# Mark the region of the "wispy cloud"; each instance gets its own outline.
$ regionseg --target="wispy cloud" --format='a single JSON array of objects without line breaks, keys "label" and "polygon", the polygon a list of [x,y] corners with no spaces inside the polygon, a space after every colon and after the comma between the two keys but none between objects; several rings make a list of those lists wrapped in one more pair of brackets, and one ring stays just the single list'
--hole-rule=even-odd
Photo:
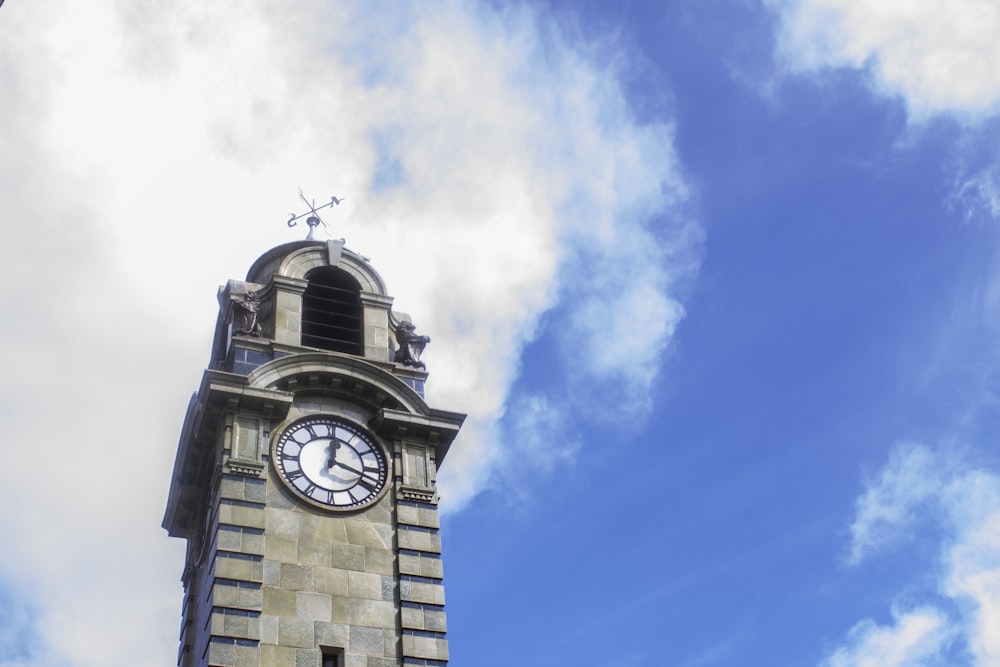
[{"label": "wispy cloud", "polygon": [[[853,69],[879,99],[899,104],[906,109],[909,125],[900,131],[898,146],[912,145],[920,138],[931,138],[931,142],[946,149],[942,169],[953,180],[945,204],[971,222],[994,225],[994,233],[987,243],[997,247],[996,222],[1000,220],[1000,157],[996,136],[1000,113],[1000,42],[995,37],[1000,31],[1000,5],[992,0],[928,0],[920,2],[849,0],[765,0],[777,16],[777,54],[786,71],[809,76],[820,86],[838,79],[823,77],[827,69]],[[1000,364],[996,325],[1000,311],[1000,268],[993,259],[967,263],[962,290],[956,292],[951,313],[934,335],[940,340],[934,357],[923,375],[954,386],[967,418],[997,404],[997,392],[992,378]]]},{"label": "wispy cloud", "polygon": [[875,556],[888,557],[896,547],[904,558],[908,539],[917,535],[939,540],[941,557],[936,571],[920,574],[936,580],[933,588],[922,590],[916,581],[906,597],[923,597],[921,605],[898,603],[892,607],[893,625],[882,626],[869,619],[861,620],[825,664],[834,667],[873,665],[955,665],[953,655],[950,662],[939,662],[950,641],[959,642],[968,667],[987,667],[1000,662],[1000,475],[979,467],[954,452],[910,444],[896,447],[883,471],[870,484],[857,503],[857,512],[851,527],[851,563],[856,566]]},{"label": "wispy cloud", "polygon": [[544,396],[526,394],[518,396],[511,404],[512,420],[511,441],[509,449],[514,455],[521,459],[525,468],[537,472],[548,473],[558,466],[574,459],[580,447],[580,438],[573,432],[568,415],[554,409]]},{"label": "wispy cloud", "polygon": [[962,212],[967,221],[1000,219],[1000,163],[988,159],[986,164],[978,164],[970,155],[961,159],[961,167],[952,193],[951,204]]},{"label": "wispy cloud", "polygon": [[849,563],[857,564],[870,555],[897,545],[917,524],[927,520],[948,478],[948,472],[940,468],[941,460],[926,447],[918,445],[903,445],[894,450],[887,465],[857,501],[855,518],[850,527],[851,539]]},{"label": "wispy cloud", "polygon": [[1000,475],[976,470],[955,479],[946,491],[946,505],[955,527],[956,538],[949,546],[944,559],[946,578],[942,585],[946,594],[967,604],[968,610],[964,629],[972,652],[981,666],[1000,664]]},{"label": "wispy cloud", "polygon": [[0,665],[7,667],[17,667],[28,663],[32,658],[33,647],[37,644],[37,637],[34,631],[35,614],[25,601],[23,595],[16,594],[5,586],[0,586]]},{"label": "wispy cloud", "polygon": [[897,609],[892,609],[893,625],[881,626],[870,620],[862,621],[852,628],[845,644],[822,663],[823,667],[917,667],[941,664],[939,660],[948,639],[950,630],[947,619],[938,611],[932,608],[918,608],[904,612]]}]

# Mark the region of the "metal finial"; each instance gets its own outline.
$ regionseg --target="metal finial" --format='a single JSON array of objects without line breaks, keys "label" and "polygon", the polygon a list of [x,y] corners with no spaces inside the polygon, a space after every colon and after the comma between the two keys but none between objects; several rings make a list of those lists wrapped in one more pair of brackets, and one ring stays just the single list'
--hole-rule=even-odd
[{"label": "metal finial", "polygon": [[299,219],[306,217],[306,223],[309,227],[309,231],[306,240],[314,240],[314,231],[321,223],[327,231],[330,227],[326,222],[322,220],[317,211],[339,204],[346,199],[332,196],[330,202],[317,207],[314,200],[310,201],[306,199],[300,187],[299,190],[299,197],[310,209],[308,213],[297,214],[291,213],[287,223],[289,227],[294,227]]}]

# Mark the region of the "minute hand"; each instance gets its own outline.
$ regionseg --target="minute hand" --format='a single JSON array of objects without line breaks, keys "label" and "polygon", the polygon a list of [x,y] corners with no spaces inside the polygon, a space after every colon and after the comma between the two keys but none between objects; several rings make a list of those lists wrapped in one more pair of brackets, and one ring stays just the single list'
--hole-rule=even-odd
[{"label": "minute hand", "polygon": [[338,461],[335,459],[330,462],[329,469],[331,469],[336,466],[339,466],[347,470],[360,476],[363,475],[363,471],[355,468],[344,463]]}]

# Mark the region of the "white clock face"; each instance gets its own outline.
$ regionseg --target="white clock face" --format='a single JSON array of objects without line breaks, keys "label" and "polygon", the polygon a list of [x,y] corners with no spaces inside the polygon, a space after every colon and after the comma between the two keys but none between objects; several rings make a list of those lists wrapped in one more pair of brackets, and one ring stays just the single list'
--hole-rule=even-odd
[{"label": "white clock face", "polygon": [[314,416],[296,421],[280,435],[274,446],[274,461],[283,480],[298,495],[322,506],[348,509],[367,505],[378,498],[387,481],[388,467],[383,449],[357,427],[332,417]]}]

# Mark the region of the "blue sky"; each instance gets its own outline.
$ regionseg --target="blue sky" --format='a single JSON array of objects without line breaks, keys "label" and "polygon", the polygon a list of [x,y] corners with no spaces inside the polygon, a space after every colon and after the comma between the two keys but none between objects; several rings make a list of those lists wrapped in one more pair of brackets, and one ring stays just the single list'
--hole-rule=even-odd
[{"label": "blue sky", "polygon": [[434,340],[427,352],[430,402],[471,415],[441,474],[450,648],[455,665],[644,666],[990,667],[1000,663],[1000,457],[997,452],[1000,295],[1000,8],[990,1],[722,0],[643,2],[338,3],[316,0],[282,11],[257,3],[9,1],[0,10],[0,218],[4,221],[0,407],[8,427],[0,493],[0,667],[173,664],[184,548],[159,528],[182,413],[208,356],[217,285],[238,277],[269,247],[301,236],[284,226],[300,186],[314,197],[341,196],[332,234],[373,259],[402,309]]}]

